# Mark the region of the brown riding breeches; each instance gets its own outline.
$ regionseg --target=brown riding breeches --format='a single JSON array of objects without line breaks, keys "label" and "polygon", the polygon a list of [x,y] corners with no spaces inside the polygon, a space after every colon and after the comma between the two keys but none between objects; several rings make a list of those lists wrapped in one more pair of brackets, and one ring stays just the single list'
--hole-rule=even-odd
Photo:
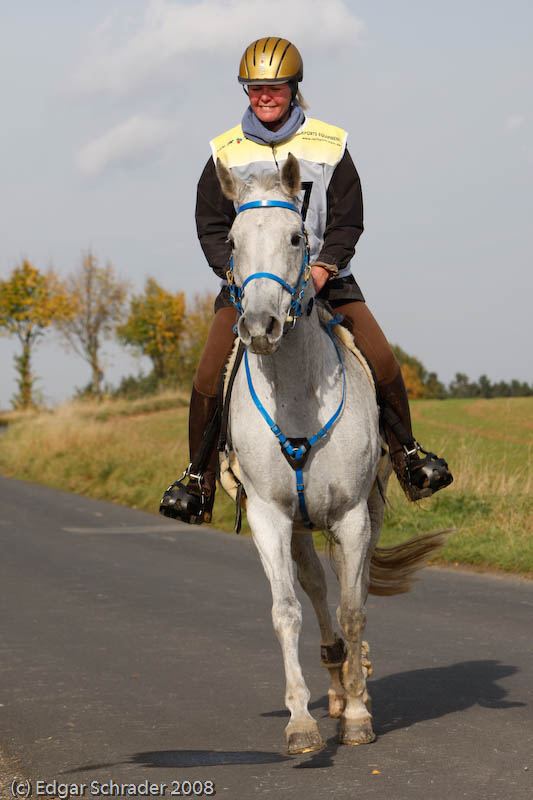
[{"label": "brown riding breeches", "polygon": [[[335,312],[343,314],[347,326],[354,337],[355,343],[371,364],[382,394],[387,395],[386,387],[396,379],[400,370],[398,363],[383,332],[365,303],[361,301],[353,301],[335,307]],[[238,318],[234,307],[223,307],[215,315],[194,379],[194,387],[201,394],[212,397],[216,395],[226,362],[231,352],[234,341],[233,326]]]},{"label": "brown riding breeches", "polygon": [[204,349],[197,368],[194,380],[194,387],[201,394],[213,397],[217,395],[219,386],[226,363],[232,350],[235,338],[233,327],[237,321],[237,313],[235,307],[222,307],[216,313],[209,332]]},{"label": "brown riding breeches", "polygon": [[384,334],[365,302],[357,301],[335,306],[334,311],[344,316],[344,323],[352,334],[356,345],[370,363],[380,389],[390,383],[397,377],[400,367]]}]

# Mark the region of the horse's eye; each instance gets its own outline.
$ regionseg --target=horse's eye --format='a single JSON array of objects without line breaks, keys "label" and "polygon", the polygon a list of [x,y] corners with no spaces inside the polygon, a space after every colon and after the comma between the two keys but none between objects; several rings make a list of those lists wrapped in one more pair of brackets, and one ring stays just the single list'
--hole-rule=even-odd
[{"label": "horse's eye", "polygon": [[291,237],[291,244],[296,247],[300,244],[301,240],[301,234],[294,233]]}]

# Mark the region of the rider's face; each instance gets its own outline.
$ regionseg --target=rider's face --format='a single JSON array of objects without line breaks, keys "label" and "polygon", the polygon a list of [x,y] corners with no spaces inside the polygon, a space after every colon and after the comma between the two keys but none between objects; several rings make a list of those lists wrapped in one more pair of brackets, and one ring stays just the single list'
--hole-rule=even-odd
[{"label": "rider's face", "polygon": [[286,115],[290,106],[292,94],[291,89],[288,83],[281,84],[249,85],[248,92],[251,106],[254,113],[265,126],[272,130],[278,130],[286,120]]}]

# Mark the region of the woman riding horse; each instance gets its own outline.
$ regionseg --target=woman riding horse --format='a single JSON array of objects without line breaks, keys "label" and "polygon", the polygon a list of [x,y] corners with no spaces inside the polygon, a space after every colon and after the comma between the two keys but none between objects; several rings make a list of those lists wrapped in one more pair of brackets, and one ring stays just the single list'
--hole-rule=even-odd
[{"label": "woman riding horse", "polygon": [[191,463],[198,463],[198,453],[202,452],[201,475],[190,472],[179,515],[185,522],[210,522],[216,486],[217,448],[212,422],[216,417],[219,384],[235,338],[233,328],[237,317],[225,279],[233,248],[228,236],[236,214],[234,203],[223,196],[215,170],[217,158],[244,182],[266,170],[279,170],[291,152],[298,158],[302,177],[301,210],[309,238],[311,273],[316,295],[344,317],[344,323],[352,333],[356,344],[369,362],[376,378],[384,428],[394,469],[401,485],[410,500],[418,500],[450,484],[453,479],[444,460],[423,450],[413,436],[407,395],[401,371],[388,342],[365,302],[363,295],[352,274],[350,263],[363,228],[363,209],[360,179],[346,146],[347,133],[339,128],[308,117],[304,113],[306,105],[298,89],[303,76],[303,63],[297,48],[287,40],[279,37],[265,37],[252,42],[242,56],[238,78],[249,98],[250,103],[240,124],[211,141],[212,154],[198,183],[196,218],[199,240],[208,263],[224,284],[215,302],[215,316],[194,379],[190,406],[189,435]]}]

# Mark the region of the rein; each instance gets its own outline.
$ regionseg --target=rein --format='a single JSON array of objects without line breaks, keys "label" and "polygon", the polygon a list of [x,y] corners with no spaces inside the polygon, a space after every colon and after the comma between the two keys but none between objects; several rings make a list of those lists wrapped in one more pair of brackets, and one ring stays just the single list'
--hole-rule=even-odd
[{"label": "rein", "polygon": [[[342,371],[342,396],[336,411],[320,430],[310,438],[290,438],[285,435],[263,406],[256,393],[250,372],[247,348],[244,353],[245,368],[248,386],[254,404],[280,443],[282,453],[296,474],[296,487],[300,511],[304,526],[311,530],[313,526],[308,514],[305,499],[303,468],[312,447],[324,438],[340,415],[344,406],[346,381],[344,365],[341,354],[332,332],[332,326],[342,321],[342,315],[337,315],[327,323],[327,332],[334,346]],[[240,316],[243,312],[241,302],[246,285],[252,280],[259,278],[266,278],[276,281],[293,297],[287,319],[289,326],[284,332],[293,327],[302,312],[302,300],[311,272],[309,261],[309,245],[306,231],[302,220],[302,230],[306,244],[302,266],[296,284],[291,286],[279,276],[268,272],[258,272],[251,275],[244,281],[241,287],[237,287],[234,280],[233,265],[233,256],[231,257],[227,277],[232,302]],[[270,207],[286,208],[301,215],[295,204],[273,200],[263,200],[243,204],[237,210],[237,214],[250,209]]]}]

